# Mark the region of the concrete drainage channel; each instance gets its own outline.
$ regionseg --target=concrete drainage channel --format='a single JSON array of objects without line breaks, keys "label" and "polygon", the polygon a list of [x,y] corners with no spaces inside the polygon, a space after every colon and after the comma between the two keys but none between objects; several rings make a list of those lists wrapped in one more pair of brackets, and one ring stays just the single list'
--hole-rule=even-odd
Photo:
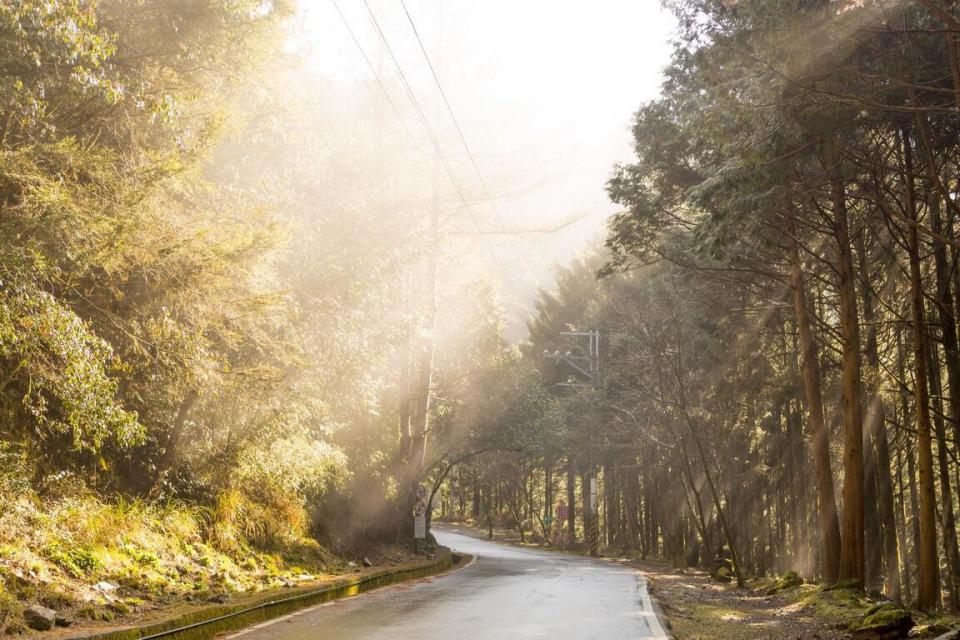
[{"label": "concrete drainage channel", "polygon": [[253,601],[242,604],[213,606],[141,627],[133,627],[76,637],[71,640],[206,640],[225,632],[237,630],[311,606],[362,593],[376,588],[437,574],[463,562],[467,557],[445,550],[435,562],[415,567],[386,570],[359,577],[342,580],[321,588],[304,588],[284,597],[268,596],[259,601]]}]

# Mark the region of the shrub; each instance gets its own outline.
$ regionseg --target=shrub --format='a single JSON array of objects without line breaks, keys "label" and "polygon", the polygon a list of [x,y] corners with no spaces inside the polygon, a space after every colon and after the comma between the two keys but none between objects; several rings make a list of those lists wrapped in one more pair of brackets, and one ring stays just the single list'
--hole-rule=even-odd
[{"label": "shrub", "polygon": [[8,633],[13,633],[23,631],[23,626],[21,616],[23,607],[16,597],[0,587],[0,626]]},{"label": "shrub", "polygon": [[88,547],[66,547],[58,543],[47,546],[44,552],[45,556],[73,577],[78,578],[92,578],[103,569],[103,564]]}]

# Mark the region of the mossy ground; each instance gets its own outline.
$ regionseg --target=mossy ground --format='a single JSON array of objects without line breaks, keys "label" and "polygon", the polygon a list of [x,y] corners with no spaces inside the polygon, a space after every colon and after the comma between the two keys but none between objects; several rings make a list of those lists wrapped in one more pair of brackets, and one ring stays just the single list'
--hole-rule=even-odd
[{"label": "mossy ground", "polygon": [[[89,495],[46,501],[25,495],[0,507],[0,631],[10,634],[27,632],[21,611],[30,604],[45,605],[81,625],[85,621],[117,621],[184,604],[226,600],[242,594],[307,582],[355,571],[346,559],[331,554],[307,536],[290,534],[254,545],[243,518],[174,504],[163,505],[123,501],[107,503]],[[399,564],[408,558],[400,549],[374,549],[369,555],[376,564]]]},{"label": "mossy ground", "polygon": [[746,588],[738,589],[735,585],[718,583],[705,572],[693,570],[674,572],[666,562],[647,561],[631,563],[645,572],[651,584],[654,597],[659,601],[672,626],[675,636],[680,640],[792,640],[801,638],[838,639],[844,636],[824,623],[813,612],[797,605],[797,601],[817,588],[806,584],[798,585],[790,578],[766,578],[749,581]]},{"label": "mossy ground", "polygon": [[914,624],[909,638],[931,638],[960,625],[959,617],[920,614],[871,597],[856,588],[825,588],[819,585],[797,584],[796,576],[788,575],[750,580],[745,589],[715,582],[704,572],[695,570],[673,571],[667,563],[643,562],[638,565],[646,572],[653,586],[654,595],[661,603],[678,640],[795,640],[808,639],[831,640],[843,638],[870,637],[869,632],[878,629],[896,628],[897,623],[911,616]]}]

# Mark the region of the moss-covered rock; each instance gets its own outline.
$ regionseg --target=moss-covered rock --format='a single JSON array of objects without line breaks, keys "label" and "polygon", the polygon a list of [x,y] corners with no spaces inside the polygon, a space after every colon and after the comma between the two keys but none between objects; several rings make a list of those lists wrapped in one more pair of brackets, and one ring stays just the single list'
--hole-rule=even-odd
[{"label": "moss-covered rock", "polygon": [[762,590],[765,595],[774,595],[785,590],[800,586],[804,583],[804,579],[799,574],[794,571],[788,571],[781,576],[777,577]]},{"label": "moss-covered rock", "polygon": [[813,592],[802,601],[805,606],[812,610],[818,617],[827,621],[836,628],[848,630],[857,640],[892,640],[906,637],[914,622],[910,613],[890,602],[877,602],[870,599],[862,590],[834,585]]},{"label": "moss-covered rock", "polygon": [[883,602],[875,605],[866,611],[862,622],[850,628],[855,638],[874,640],[893,640],[906,637],[909,631],[914,625],[913,618],[909,612],[889,602]]},{"label": "moss-covered rock", "polygon": [[825,586],[823,590],[826,591],[862,591],[864,585],[859,580],[851,579],[842,580],[832,585]]},{"label": "moss-covered rock", "polygon": [[833,586],[816,590],[804,598],[801,602],[804,606],[811,610],[820,618],[827,621],[835,628],[846,629],[862,623],[867,610],[874,604],[868,600],[863,592],[856,589],[839,588]]}]

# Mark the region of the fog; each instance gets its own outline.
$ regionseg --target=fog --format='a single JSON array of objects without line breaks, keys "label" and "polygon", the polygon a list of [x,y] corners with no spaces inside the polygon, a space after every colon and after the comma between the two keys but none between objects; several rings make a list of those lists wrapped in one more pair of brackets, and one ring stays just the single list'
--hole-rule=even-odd
[{"label": "fog", "polygon": [[[553,549],[613,557],[656,575],[656,589],[680,636],[735,638],[746,624],[772,637],[833,636],[839,618],[851,633],[903,638],[914,624],[954,626],[960,611],[960,549],[955,497],[960,491],[960,330],[957,320],[960,202],[960,4],[943,0],[609,0],[601,2],[473,0],[2,0],[0,9],[0,416],[0,629],[10,636],[62,626],[102,633],[179,613],[317,590],[347,577],[355,587],[441,570],[453,559],[429,532],[436,521]],[[544,596],[531,574],[481,553],[480,565],[399,590],[410,598],[364,618],[361,636],[396,636],[393,622],[471,619],[479,639],[509,625],[530,633],[528,609],[569,636],[635,637],[635,630],[598,632],[597,620],[652,622],[647,592],[614,602],[602,584],[587,617]],[[513,621],[482,595],[494,571],[508,582],[521,619]],[[323,626],[307,615],[272,628],[305,639]],[[554,577],[585,584],[592,570],[583,557]],[[443,583],[450,597],[424,598],[418,587]],[[710,604],[695,616],[689,585]],[[422,638],[449,635],[449,629],[417,627]],[[442,599],[471,614],[444,616]],[[350,637],[350,624],[326,626]]]},{"label": "fog", "polygon": [[[555,264],[601,240],[605,220],[613,211],[603,188],[614,164],[630,158],[629,120],[640,104],[657,96],[661,70],[668,61],[672,21],[655,0],[608,0],[598,3],[493,0],[489,2],[410,0],[405,4],[380,0],[316,0],[302,4],[287,49],[304,83],[338,87],[335,92],[365,97],[364,107],[323,122],[324,127],[369,127],[401,156],[408,187],[421,189],[424,225],[434,176],[439,174],[443,267],[468,280],[481,276],[492,280],[507,313],[509,338],[522,338],[535,289],[551,285]],[[444,93],[474,158],[469,158],[411,26],[412,21],[433,64]],[[402,83],[405,79],[438,141],[450,169],[437,162],[428,132]],[[351,152],[334,146],[327,153]]]}]

